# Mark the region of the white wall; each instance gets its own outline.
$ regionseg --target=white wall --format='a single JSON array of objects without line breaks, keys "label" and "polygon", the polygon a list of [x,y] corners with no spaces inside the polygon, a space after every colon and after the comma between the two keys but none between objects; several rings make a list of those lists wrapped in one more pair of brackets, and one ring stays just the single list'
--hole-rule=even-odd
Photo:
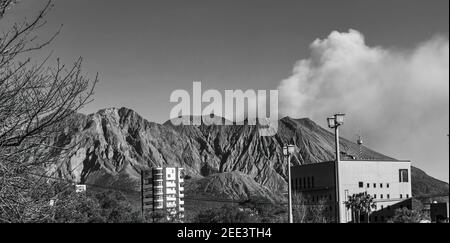
[{"label": "white wall", "polygon": [[[347,199],[347,196],[357,193],[366,192],[372,195],[377,193],[377,209],[381,209],[382,204],[385,207],[395,204],[406,199],[407,194],[411,197],[411,162],[396,162],[374,161],[341,161],[339,164],[339,178],[340,213],[340,222],[347,222],[351,221],[351,212],[346,209],[344,203]],[[408,169],[408,183],[399,183],[399,169]],[[359,182],[363,182],[363,188],[359,188]],[[384,199],[380,199],[380,194],[384,194]],[[403,199],[399,199],[399,194],[403,194]],[[370,183],[370,187],[367,189],[367,183]],[[380,188],[380,183],[383,183],[383,188]],[[390,194],[390,199],[387,199],[387,194]],[[376,188],[372,185],[375,183],[377,184]],[[389,183],[389,188],[387,188],[387,183]]]}]

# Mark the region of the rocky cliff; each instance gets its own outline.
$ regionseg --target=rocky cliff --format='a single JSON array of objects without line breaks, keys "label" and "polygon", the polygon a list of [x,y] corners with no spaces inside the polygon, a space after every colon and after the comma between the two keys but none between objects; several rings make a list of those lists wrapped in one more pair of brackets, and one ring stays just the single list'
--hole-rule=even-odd
[{"label": "rocky cliff", "polygon": [[[286,180],[287,164],[282,161],[281,153],[283,144],[291,143],[295,145],[295,154],[292,160],[292,164],[316,163],[322,161],[328,161],[334,159],[334,135],[308,119],[292,119],[287,117],[280,120],[278,134],[272,137],[260,137],[256,126],[245,125],[239,126],[205,126],[174,126],[169,121],[163,124],[158,124],[147,121],[135,112],[126,108],[110,108],[90,115],[76,114],[69,122],[65,132],[51,139],[54,145],[68,148],[70,155],[62,156],[59,151],[50,149],[46,151],[61,157],[60,163],[47,167],[48,172],[82,183],[99,184],[106,186],[112,185],[138,191],[139,170],[160,166],[177,166],[184,167],[189,178],[187,182],[189,190],[217,195],[234,199],[244,199],[254,197],[263,197],[273,200],[279,199],[282,192],[286,191]],[[351,158],[395,160],[345,139],[341,139],[342,156]],[[413,188],[414,192],[432,191],[424,181],[430,177],[418,172],[413,168],[413,184],[421,187]],[[448,188],[448,184],[433,179],[441,188]],[[436,187],[434,183],[429,187]],[[420,175],[416,179],[414,175]]]}]

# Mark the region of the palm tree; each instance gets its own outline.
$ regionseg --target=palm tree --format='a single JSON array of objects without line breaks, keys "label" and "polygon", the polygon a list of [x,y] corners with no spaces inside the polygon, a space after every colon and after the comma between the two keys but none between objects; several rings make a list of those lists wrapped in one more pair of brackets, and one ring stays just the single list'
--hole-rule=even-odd
[{"label": "palm tree", "polygon": [[352,212],[352,216],[353,222],[360,223],[360,215],[363,214],[367,214],[368,216],[368,223],[369,221],[370,214],[375,207],[374,198],[365,192],[366,193],[360,193],[349,196],[347,201],[345,202],[346,208],[351,210]]}]

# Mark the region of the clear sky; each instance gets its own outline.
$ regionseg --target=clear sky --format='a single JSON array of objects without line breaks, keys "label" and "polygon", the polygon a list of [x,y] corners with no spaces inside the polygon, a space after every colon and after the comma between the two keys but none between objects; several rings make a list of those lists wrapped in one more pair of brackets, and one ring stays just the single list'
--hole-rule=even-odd
[{"label": "clear sky", "polygon": [[[169,95],[175,88],[191,90],[193,81],[202,81],[204,88],[225,89],[276,89],[281,80],[288,78],[296,61],[310,56],[310,45],[316,38],[325,38],[334,30],[344,32],[354,28],[364,34],[367,45],[401,50],[410,48],[438,34],[448,38],[449,26],[449,0],[443,0],[295,0],[141,0],[118,1],[114,0],[54,0],[54,7],[47,18],[48,24],[41,32],[42,36],[50,35],[62,24],[62,33],[43,53],[52,52],[68,64],[78,57],[83,56],[85,70],[89,75],[100,74],[100,82],[96,90],[95,101],[82,111],[88,114],[107,107],[130,107],[152,122],[165,122],[173,105],[169,101]],[[420,161],[417,165],[438,178],[448,181],[448,137],[438,140],[447,147],[435,163]],[[5,20],[7,24],[35,14],[45,1],[41,0],[23,0]],[[350,138],[355,131],[346,131]],[[402,158],[409,158],[408,154],[401,154]]]}]

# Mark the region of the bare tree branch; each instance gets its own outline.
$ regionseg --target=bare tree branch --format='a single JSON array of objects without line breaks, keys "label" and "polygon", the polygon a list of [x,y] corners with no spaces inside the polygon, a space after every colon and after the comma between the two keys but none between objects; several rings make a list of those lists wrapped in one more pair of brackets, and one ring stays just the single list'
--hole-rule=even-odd
[{"label": "bare tree branch", "polygon": [[[46,218],[45,212],[52,190],[47,180],[43,180],[43,176],[30,175],[30,172],[41,172],[45,174],[45,166],[50,165],[55,166],[65,160],[72,155],[73,151],[68,145],[56,146],[52,143],[52,138],[64,133],[67,123],[78,111],[91,101],[98,78],[90,79],[85,77],[82,72],[82,57],[75,61],[73,65],[67,66],[63,64],[57,58],[55,66],[48,65],[50,56],[36,64],[29,57],[21,61],[25,55],[45,47],[50,44],[59,33],[59,29],[47,41],[37,42],[38,30],[46,24],[45,18],[52,7],[52,1],[49,0],[31,21],[13,24],[10,29],[0,36],[0,222],[22,222],[33,221],[40,217]],[[17,2],[13,0],[0,0],[0,22]]]}]

